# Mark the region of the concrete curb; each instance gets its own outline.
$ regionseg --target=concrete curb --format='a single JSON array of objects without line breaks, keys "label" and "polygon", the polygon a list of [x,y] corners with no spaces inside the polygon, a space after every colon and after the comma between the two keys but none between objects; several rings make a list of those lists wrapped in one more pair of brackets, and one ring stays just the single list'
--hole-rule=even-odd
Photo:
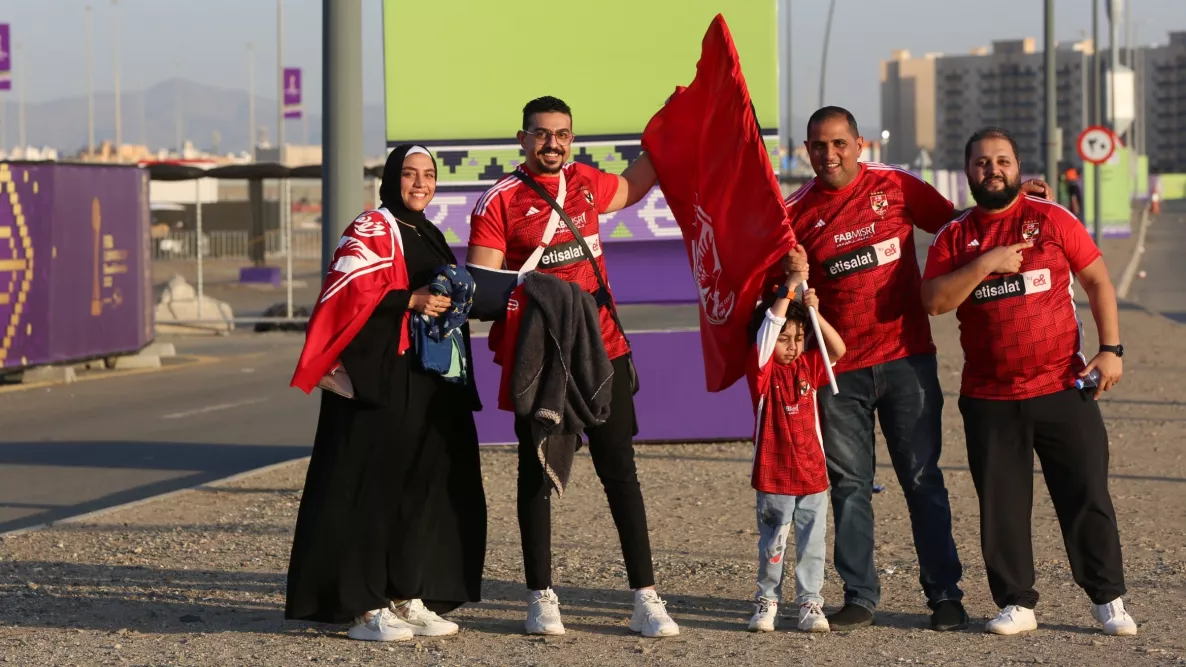
[{"label": "concrete curb", "polygon": [[284,466],[308,462],[311,456],[287,460],[224,477],[179,489],[65,518],[55,521],[17,529],[0,534],[0,540],[9,538],[59,525],[79,523],[117,511],[133,508],[153,502],[167,499],[201,489],[215,489],[230,483],[269,472]]},{"label": "concrete curb", "polygon": [[1145,242],[1147,229],[1151,223],[1149,209],[1147,205],[1141,210],[1137,241],[1133,253],[1121,277],[1117,290],[1117,294],[1120,299],[1126,299],[1136,273],[1139,267],[1141,258],[1145,250]]}]

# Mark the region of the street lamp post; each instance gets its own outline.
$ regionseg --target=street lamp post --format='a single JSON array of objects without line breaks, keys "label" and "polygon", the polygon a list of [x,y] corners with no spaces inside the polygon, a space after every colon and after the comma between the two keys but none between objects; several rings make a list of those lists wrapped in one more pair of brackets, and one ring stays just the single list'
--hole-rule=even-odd
[{"label": "street lamp post", "polygon": [[86,26],[86,64],[88,111],[88,159],[93,159],[95,150],[94,92],[93,77],[93,50],[92,27],[92,7],[89,3],[85,8]]},{"label": "street lamp post", "polygon": [[253,43],[248,42],[247,46],[248,58],[248,86],[249,108],[249,148],[252,162],[254,163],[257,159],[256,146],[256,118],[255,95],[255,70],[254,47]]},{"label": "street lamp post", "polygon": [[120,76],[120,30],[118,10],[118,0],[111,0],[113,11],[114,33],[114,91],[115,113],[115,154],[117,163],[122,161],[122,130],[121,107]]}]

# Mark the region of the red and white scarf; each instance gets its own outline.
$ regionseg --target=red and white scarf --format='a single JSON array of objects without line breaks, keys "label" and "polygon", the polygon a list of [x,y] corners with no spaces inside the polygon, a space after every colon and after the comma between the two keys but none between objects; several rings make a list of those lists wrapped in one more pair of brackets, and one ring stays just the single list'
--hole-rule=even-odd
[{"label": "red and white scarf", "polygon": [[[309,394],[337,362],[340,354],[362,327],[389,291],[409,288],[409,279],[403,252],[403,241],[394,219],[384,208],[365,212],[353,221],[341,237],[308,324],[305,343],[290,385]],[[400,340],[399,352],[403,353],[411,346],[407,329],[411,316],[408,310],[403,319],[404,334]]]}]

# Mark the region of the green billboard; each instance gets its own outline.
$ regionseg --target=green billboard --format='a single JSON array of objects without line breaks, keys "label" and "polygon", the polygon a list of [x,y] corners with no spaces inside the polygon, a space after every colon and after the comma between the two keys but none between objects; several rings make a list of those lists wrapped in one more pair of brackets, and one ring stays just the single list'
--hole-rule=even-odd
[{"label": "green billboard", "polygon": [[777,131],[778,109],[776,0],[723,3],[718,0],[606,0],[567,4],[537,1],[448,0],[435,3],[383,0],[386,123],[388,145],[404,141],[482,146],[512,141],[521,124],[521,109],[528,100],[547,94],[561,98],[573,108],[574,132],[579,140],[636,138],[677,85],[687,85],[693,79],[703,36],[715,14],[723,13],[737,47],[757,114],[764,130]]}]

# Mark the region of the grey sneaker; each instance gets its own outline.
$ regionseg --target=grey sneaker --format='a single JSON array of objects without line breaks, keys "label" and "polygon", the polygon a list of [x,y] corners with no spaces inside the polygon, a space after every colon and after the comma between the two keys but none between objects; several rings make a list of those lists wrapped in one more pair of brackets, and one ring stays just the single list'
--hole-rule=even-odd
[{"label": "grey sneaker", "polygon": [[542,590],[531,591],[528,596],[528,614],[525,624],[527,634],[538,635],[562,635],[566,633],[560,617],[558,597],[551,588]]},{"label": "grey sneaker", "polygon": [[778,602],[773,599],[760,596],[755,604],[755,611],[749,622],[748,627],[749,631],[754,632],[774,632],[776,628],[777,615],[778,611]]}]

